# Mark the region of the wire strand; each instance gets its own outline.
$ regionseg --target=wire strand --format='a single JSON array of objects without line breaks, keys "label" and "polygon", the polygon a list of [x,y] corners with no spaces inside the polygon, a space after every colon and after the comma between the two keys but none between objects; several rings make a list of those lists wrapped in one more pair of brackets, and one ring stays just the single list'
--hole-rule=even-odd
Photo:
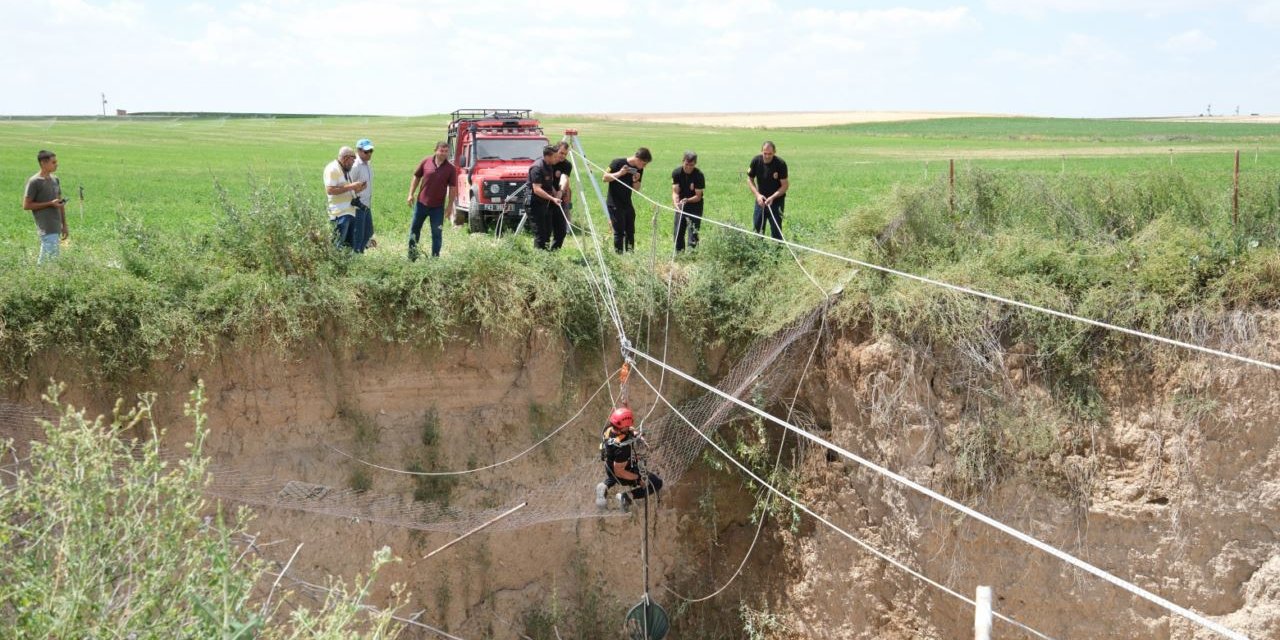
[{"label": "wire strand", "polygon": [[[761,478],[727,452],[699,429],[662,394],[658,394],[664,404],[692,430],[698,434],[727,460],[767,490],[791,504],[870,553],[924,582],[976,608],[976,601],[926,576],[893,557],[863,541],[814,511],[806,505],[786,494]],[[993,610],[993,616],[1026,631],[1036,637],[1048,640],[1052,638],[1026,624]],[[648,379],[641,375],[642,381],[657,393]]]},{"label": "wire strand", "polygon": [[932,499],[943,503],[958,511],[1076,567],[1197,624],[1234,640],[1247,640],[1246,636],[1185,607],[1176,604],[1063,551],[1058,549],[888,469],[872,462],[820,437],[810,433],[738,399],[671,366],[633,348],[632,353],[659,366],[666,368],[674,375],[720,396],[761,417],[787,429],[875,472]]},{"label": "wire strand", "polygon": [[436,477],[447,476],[460,476],[490,470],[511,463],[526,455],[550,440],[576,420],[605,388],[617,374],[616,370],[596,390],[579,410],[565,422],[543,438],[523,451],[505,460],[482,467],[455,471],[433,472],[419,472],[383,466],[360,458],[337,448],[326,442],[322,443],[333,451],[355,462],[380,470],[404,475]]},{"label": "wire strand", "polygon": [[[663,585],[663,588],[680,599],[690,603],[698,603],[708,600],[717,596],[730,586],[742,572],[746,564],[752,555],[760,537],[764,524],[768,518],[769,511],[772,507],[773,493],[768,493],[764,500],[764,506],[751,543],[735,571],[725,583],[709,595],[698,598],[688,598]],[[825,332],[827,316],[824,307],[821,323],[808,358],[803,368],[788,408],[787,419],[791,419],[803,385]],[[784,429],[779,445],[778,453],[775,458],[773,474],[777,474],[786,440],[787,433]],[[666,369],[660,369],[664,374]]]},{"label": "wire strand", "polygon": [[[1280,364],[1278,364],[1151,333],[1141,331],[1013,299],[883,266],[846,256],[757,233],[731,224],[704,218],[704,222],[741,233],[748,233],[769,241],[873,270],[1001,303],[1125,334],[1211,355],[1230,359],[1280,372]],[[649,198],[641,192],[632,190],[643,198],[667,210],[673,210]],[[599,167],[588,159],[584,158],[587,163]]]}]

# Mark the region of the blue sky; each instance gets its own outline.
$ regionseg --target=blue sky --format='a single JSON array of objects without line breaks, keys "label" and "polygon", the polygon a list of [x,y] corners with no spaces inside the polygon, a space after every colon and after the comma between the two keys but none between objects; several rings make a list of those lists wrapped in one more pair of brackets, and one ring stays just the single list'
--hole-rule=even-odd
[{"label": "blue sky", "polygon": [[491,2],[268,0],[255,1],[7,0],[0,38],[16,58],[0,70],[0,115],[100,113],[99,93],[106,93],[109,109],[408,115],[445,112],[459,107],[518,106],[551,113],[869,110],[951,111],[1086,117],[1188,115],[1205,112],[1280,114],[1280,0],[976,0],[969,2],[860,2],[741,0],[737,2],[576,0]]}]

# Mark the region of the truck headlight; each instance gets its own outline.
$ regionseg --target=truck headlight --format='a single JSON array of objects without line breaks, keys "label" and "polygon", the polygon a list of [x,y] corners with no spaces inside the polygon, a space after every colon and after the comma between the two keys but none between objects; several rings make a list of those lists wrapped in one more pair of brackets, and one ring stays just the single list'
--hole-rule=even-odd
[{"label": "truck headlight", "polygon": [[500,191],[500,186],[497,182],[489,185],[489,192],[494,195],[497,195]]}]

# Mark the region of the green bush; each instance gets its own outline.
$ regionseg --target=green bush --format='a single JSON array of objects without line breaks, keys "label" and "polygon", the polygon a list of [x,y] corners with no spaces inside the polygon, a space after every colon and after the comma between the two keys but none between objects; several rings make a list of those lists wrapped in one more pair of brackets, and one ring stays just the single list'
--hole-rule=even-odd
[{"label": "green bush", "polygon": [[[974,169],[956,175],[956,211],[950,211],[946,182],[899,188],[891,198],[839,225],[839,244],[879,264],[1005,297],[1145,331],[1168,334],[1173,315],[1187,311],[1210,313],[1272,304],[1277,297],[1277,205],[1272,190],[1251,187],[1252,198],[1242,204],[1241,223],[1233,226],[1229,200],[1173,171],[1103,176],[1051,176]],[[1048,371],[1082,393],[1101,361],[1133,350],[1124,335],[899,278],[877,275],[856,279],[839,314],[848,321],[869,320],[881,331],[899,334],[918,344],[959,349],[983,341],[994,346],[1020,341],[1036,346]],[[886,226],[871,243],[866,235],[877,220]]]},{"label": "green bush", "polygon": [[[374,576],[360,580],[353,591],[335,581],[323,606],[314,609],[289,591],[278,593],[266,561],[249,554],[241,543],[249,518],[247,509],[228,514],[204,501],[207,463],[202,447],[207,431],[201,411],[202,387],[195,390],[187,410],[197,426],[187,454],[176,459],[162,454],[158,444],[164,434],[151,420],[152,396],[144,396],[133,410],[116,412],[110,423],[90,419],[67,405],[58,424],[43,422],[46,442],[32,442],[29,462],[0,494],[0,635],[13,638],[90,637],[145,638],[382,638],[395,636],[390,611],[372,612],[362,604]],[[374,572],[391,558],[386,548],[375,557]],[[126,433],[146,432],[147,440],[126,440]],[[53,386],[47,400],[57,405],[59,388]]]}]

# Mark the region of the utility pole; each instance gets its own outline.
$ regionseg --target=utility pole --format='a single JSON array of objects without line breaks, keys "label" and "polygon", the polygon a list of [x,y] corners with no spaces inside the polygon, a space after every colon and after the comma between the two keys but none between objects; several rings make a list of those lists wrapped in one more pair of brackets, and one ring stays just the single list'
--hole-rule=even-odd
[{"label": "utility pole", "polygon": [[102,104],[102,115],[106,117],[106,107],[108,103],[104,93],[101,94]]}]

